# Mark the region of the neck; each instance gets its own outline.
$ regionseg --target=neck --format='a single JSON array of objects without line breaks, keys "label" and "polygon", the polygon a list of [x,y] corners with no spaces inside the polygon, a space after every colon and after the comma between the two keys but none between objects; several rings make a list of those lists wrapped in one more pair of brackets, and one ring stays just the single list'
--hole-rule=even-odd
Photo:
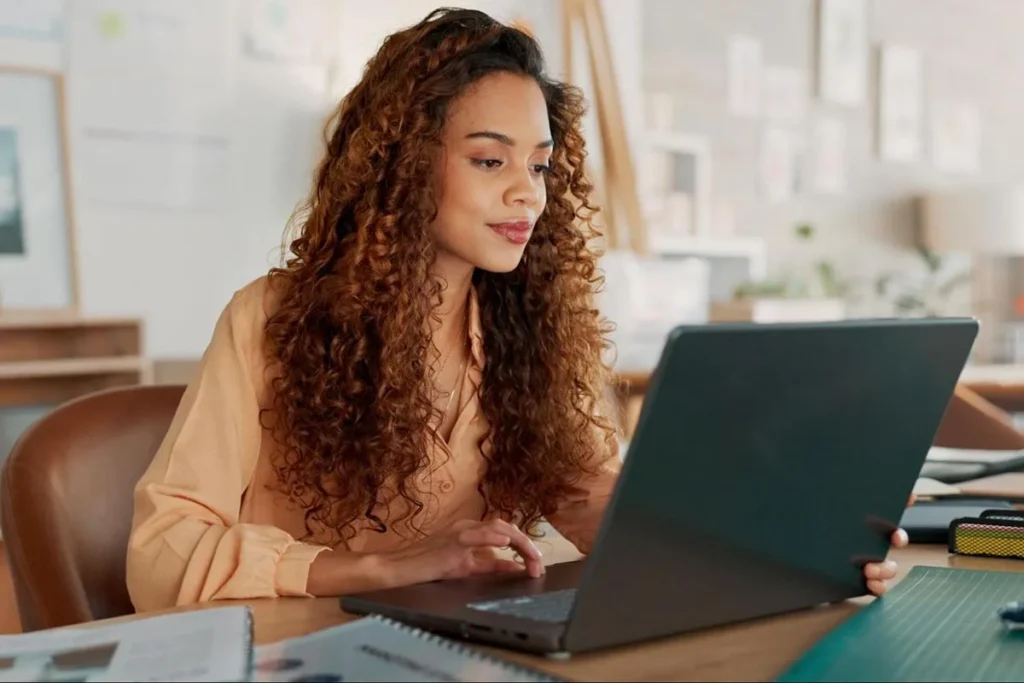
[{"label": "neck", "polygon": [[434,329],[435,342],[439,347],[452,342],[454,334],[465,334],[464,326],[474,267],[460,259],[439,254],[432,269],[432,274],[442,282],[441,302],[436,312],[440,318],[440,327]]}]

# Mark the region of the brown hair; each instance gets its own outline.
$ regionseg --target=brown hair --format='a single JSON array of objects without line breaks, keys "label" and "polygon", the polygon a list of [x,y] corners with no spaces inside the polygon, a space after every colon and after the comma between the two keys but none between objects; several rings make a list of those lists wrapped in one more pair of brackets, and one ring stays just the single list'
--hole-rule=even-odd
[{"label": "brown hair", "polygon": [[590,243],[595,236],[580,124],[586,105],[579,89],[547,78],[539,45],[527,34],[473,10],[439,9],[414,26],[389,36],[328,122],[325,134],[326,153],[316,172],[314,188],[301,210],[301,232],[290,244],[291,257],[270,275],[283,297],[266,324],[267,354],[275,371],[272,433],[283,448],[276,466],[283,491],[305,508],[307,533],[316,527],[348,539],[363,519],[382,532],[399,520],[387,518],[387,504],[398,496],[409,503],[412,521],[423,506],[412,477],[429,464],[430,421],[436,414],[429,393],[430,320],[440,299],[440,285],[429,273],[435,252],[426,228],[435,216],[435,198],[428,182],[450,103],[474,82],[491,73],[511,72],[535,79],[545,96],[555,147],[547,180],[549,201],[519,266],[507,275],[477,271],[473,278],[480,305],[486,359],[479,399],[490,430],[480,445],[488,463],[480,488],[488,510],[527,529],[553,511],[572,485],[614,446],[614,429],[598,412],[606,384],[604,327],[592,302],[601,280]]}]

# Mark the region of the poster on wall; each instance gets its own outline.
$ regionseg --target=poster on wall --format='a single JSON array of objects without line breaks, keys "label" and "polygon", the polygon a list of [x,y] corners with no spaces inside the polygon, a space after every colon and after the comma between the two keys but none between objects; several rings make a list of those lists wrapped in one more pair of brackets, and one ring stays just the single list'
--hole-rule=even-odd
[{"label": "poster on wall", "polygon": [[72,310],[78,305],[75,275],[72,216],[68,204],[69,174],[66,164],[66,142],[61,104],[64,100],[61,76],[41,72],[0,69],[0,305],[3,309]]},{"label": "poster on wall", "polygon": [[932,106],[931,125],[931,140],[932,162],[938,170],[950,173],[967,174],[976,173],[980,167],[981,127],[981,116],[977,106],[966,102],[938,102]]},{"label": "poster on wall", "polygon": [[763,116],[769,121],[781,124],[796,124],[802,122],[806,115],[808,86],[806,76],[802,70],[791,67],[773,65],[765,66],[762,73],[761,96],[761,105]]},{"label": "poster on wall", "polygon": [[832,118],[822,118],[815,122],[813,134],[813,184],[815,189],[824,193],[839,193],[846,189],[846,170],[847,162],[846,139],[846,128],[842,121]]},{"label": "poster on wall", "polygon": [[236,127],[232,108],[234,79],[231,35],[235,23],[231,3],[184,0],[157,2],[150,0],[77,0],[72,7],[69,48],[75,72],[85,74],[102,74],[102,78],[70,78],[71,99],[75,104],[76,164],[90,172],[81,174],[77,195],[93,206],[181,211],[218,210],[229,189],[232,134]]},{"label": "poster on wall", "polygon": [[0,0],[0,38],[31,41],[59,41],[63,35],[64,13],[66,0]]},{"label": "poster on wall", "polygon": [[923,71],[921,54],[917,50],[899,45],[890,45],[882,48],[880,55],[879,78],[879,151],[881,158],[888,161],[907,162],[915,161],[920,157],[923,120]]},{"label": "poster on wall", "polygon": [[799,177],[799,168],[800,142],[797,134],[793,131],[779,126],[768,125],[762,133],[758,171],[761,190],[766,200],[771,203],[780,203],[790,200],[797,192]]},{"label": "poster on wall", "polygon": [[819,0],[819,48],[818,63],[819,93],[822,99],[838,104],[853,106],[861,105],[865,101],[868,61],[868,12],[866,0]]},{"label": "poster on wall", "polygon": [[246,16],[243,49],[247,57],[285,63],[326,63],[331,57],[328,38],[331,21],[324,19],[330,16],[328,3],[324,0],[246,0],[245,7]]},{"label": "poster on wall", "polygon": [[762,48],[760,42],[749,37],[737,35],[730,39],[728,49],[728,110],[732,115],[743,118],[755,118],[759,115],[762,80]]},{"label": "poster on wall", "polygon": [[15,129],[8,127],[0,127],[0,254],[24,254],[23,211],[19,185],[19,172],[17,134]]}]

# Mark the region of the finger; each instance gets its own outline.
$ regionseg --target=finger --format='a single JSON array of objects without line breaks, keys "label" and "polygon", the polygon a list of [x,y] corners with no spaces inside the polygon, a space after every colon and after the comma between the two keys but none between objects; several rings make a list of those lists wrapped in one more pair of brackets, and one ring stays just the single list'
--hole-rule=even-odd
[{"label": "finger", "polygon": [[867,580],[867,589],[873,594],[877,596],[880,596],[887,592],[888,588],[887,582],[883,580]]},{"label": "finger", "polygon": [[511,542],[510,536],[481,527],[477,527],[463,530],[459,533],[458,539],[461,544],[472,547],[489,546],[497,548],[501,548],[508,547]]},{"label": "finger", "polygon": [[912,493],[911,492],[908,503],[908,507],[914,505],[916,502],[918,498],[916,494]]},{"label": "finger", "polygon": [[864,573],[867,579],[876,579],[885,580],[894,578],[897,573],[897,566],[895,562],[889,560],[879,563],[872,563],[865,565]]},{"label": "finger", "polygon": [[471,570],[471,574],[476,575],[498,573],[521,573],[524,569],[522,565],[510,560],[498,558],[475,558]]},{"label": "finger", "polygon": [[495,527],[499,533],[507,533],[512,547],[524,560],[527,570],[531,577],[539,577],[545,573],[543,561],[540,551],[528,536],[515,526],[501,520],[495,520]]},{"label": "finger", "polygon": [[905,530],[901,529],[897,529],[893,534],[891,540],[892,547],[903,548],[909,544],[909,538]]}]

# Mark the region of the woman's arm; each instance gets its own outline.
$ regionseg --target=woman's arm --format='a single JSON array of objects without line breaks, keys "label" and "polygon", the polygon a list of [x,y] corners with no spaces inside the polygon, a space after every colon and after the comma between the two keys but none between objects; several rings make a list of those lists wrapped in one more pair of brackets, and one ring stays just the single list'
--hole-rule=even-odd
[{"label": "woman's arm", "polygon": [[157,455],[135,489],[135,510],[127,557],[127,583],[135,608],[141,611],[217,599],[307,595],[307,577],[311,563],[326,548],[302,543],[274,526],[239,523],[241,500],[255,469],[262,437],[259,415],[259,391],[263,366],[261,343],[266,316],[262,307],[266,283],[260,280],[239,291],[221,315],[196,377],[189,385]]},{"label": "woman's arm", "polygon": [[360,554],[298,542],[282,529],[269,525],[239,523],[241,500],[255,470],[263,436],[259,415],[262,370],[263,296],[266,287],[255,284],[238,292],[220,318],[195,380],[191,381],[156,457],[136,487],[134,516],[127,557],[127,585],[134,605],[139,612],[217,599],[250,599],[283,596],[331,596],[433,580],[497,572],[524,571],[517,563],[497,558],[493,549],[511,546],[525,559],[526,570],[538,577],[545,570],[538,550],[521,531],[499,520],[457,522],[449,528],[419,542],[386,553]]}]

